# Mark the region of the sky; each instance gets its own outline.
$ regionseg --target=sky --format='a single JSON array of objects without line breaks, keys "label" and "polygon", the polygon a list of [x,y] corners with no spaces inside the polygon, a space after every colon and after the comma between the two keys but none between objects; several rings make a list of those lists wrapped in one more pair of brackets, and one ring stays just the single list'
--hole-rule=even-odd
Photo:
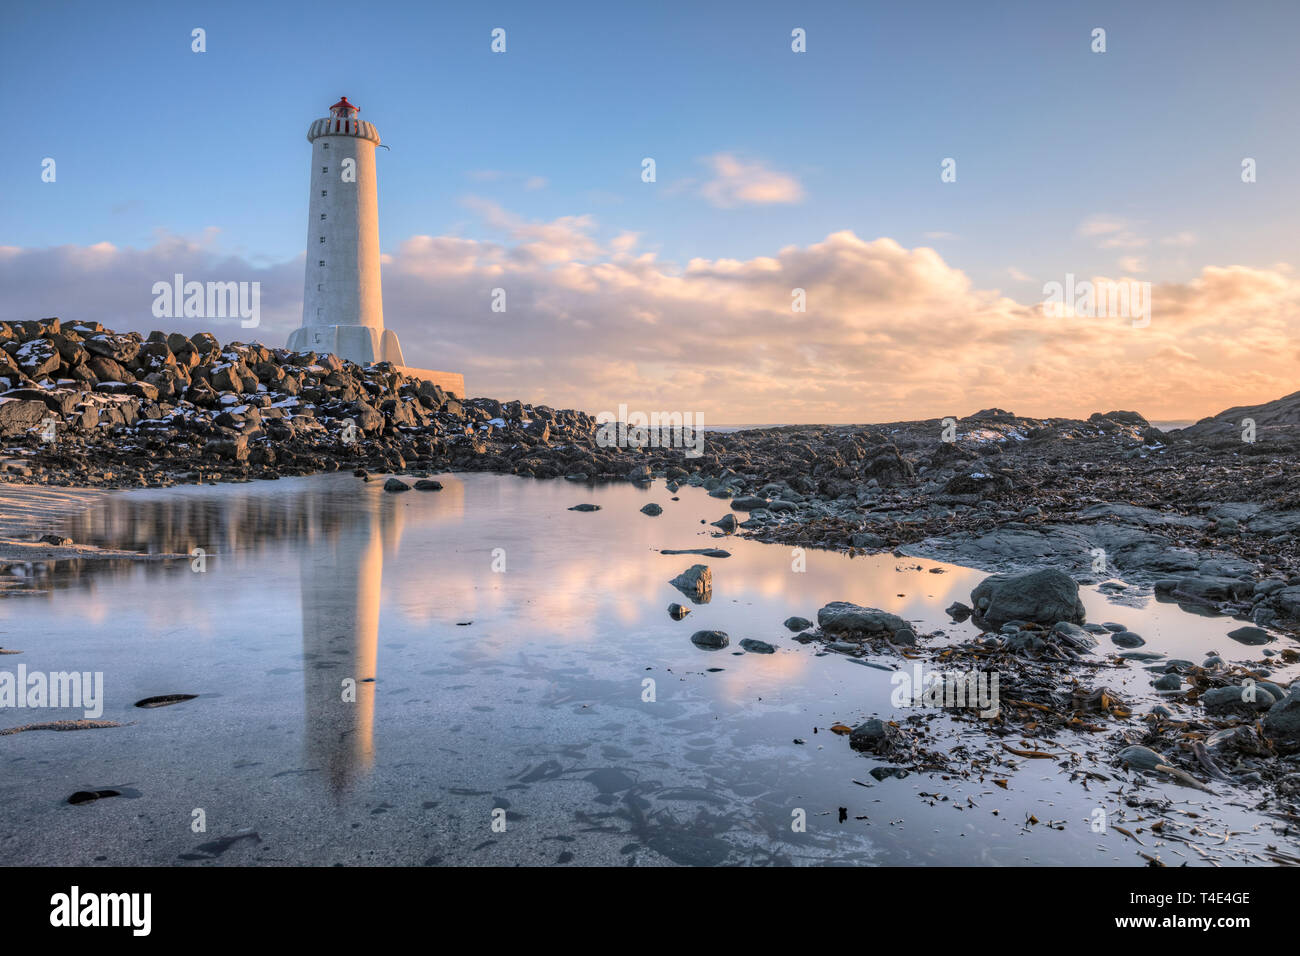
[{"label": "sky", "polygon": [[[1194,418],[1300,389],[1300,132],[1294,47],[1300,16],[1296,3],[766,3],[233,3],[6,3],[0,22],[0,84],[11,119],[0,147],[0,321],[55,315],[126,329],[197,332],[282,346],[301,318],[310,123],[346,94],[390,147],[377,155],[385,314],[411,365],[464,372],[470,393],[588,410],[694,411],[708,422],[867,422],[964,415],[991,405],[1044,417],[1132,407],[1155,419]],[[260,281],[262,314],[256,330],[223,320],[154,319],[152,285],[179,272],[194,281]],[[1150,318],[1042,314],[1045,284],[1068,279],[1150,282]],[[491,51],[493,29],[505,29],[506,52]],[[506,312],[491,311],[495,288],[506,289]],[[655,160],[655,182],[642,181],[643,159]],[[193,51],[193,29],[205,30],[206,51]],[[804,53],[791,49],[796,27],[807,37]],[[794,289],[804,289],[806,311],[793,311]]]}]

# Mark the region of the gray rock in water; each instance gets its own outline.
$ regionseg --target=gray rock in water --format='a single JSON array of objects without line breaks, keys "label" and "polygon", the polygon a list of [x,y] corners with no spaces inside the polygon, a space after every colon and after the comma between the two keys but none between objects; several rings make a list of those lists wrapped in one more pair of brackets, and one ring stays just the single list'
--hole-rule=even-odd
[{"label": "gray rock in water", "polygon": [[858,532],[851,536],[850,543],[852,547],[869,550],[886,548],[887,544],[886,539],[879,535],[868,532]]},{"label": "gray rock in water", "polygon": [[592,512],[601,510],[601,506],[588,503],[584,503],[569,508],[570,511],[585,512]]},{"label": "gray rock in water", "polygon": [[426,479],[421,479],[416,482],[414,486],[416,490],[427,491],[440,491],[444,489],[442,483],[436,480]]},{"label": "gray rock in water", "polygon": [[402,492],[410,490],[410,486],[404,482],[394,477],[390,477],[385,482],[383,487],[385,491],[392,492]]},{"label": "gray rock in water", "polygon": [[708,649],[720,649],[726,647],[729,643],[729,637],[725,632],[717,630],[700,630],[691,635],[691,641],[697,646]]},{"label": "gray rock in water", "polygon": [[731,507],[736,510],[745,511],[752,511],[758,509],[767,507],[768,503],[766,499],[756,496],[742,496],[732,500]]},{"label": "gray rock in water", "polygon": [[728,534],[734,533],[738,525],[737,520],[733,514],[727,514],[717,521],[713,522],[712,525],[719,528]]},{"label": "gray rock in water", "polygon": [[994,629],[1014,619],[1049,625],[1062,621],[1080,624],[1085,620],[1084,607],[1078,596],[1078,585],[1070,576],[1056,568],[1046,568],[1026,573],[1013,575],[1000,574],[987,577],[971,593],[972,603],[985,623]]},{"label": "gray rock in water", "polygon": [[1086,629],[1074,623],[1063,621],[1055,624],[1052,629],[1052,638],[1069,645],[1077,651],[1085,651],[1096,647],[1098,642],[1094,636]]},{"label": "gray rock in water", "polygon": [[1200,695],[1200,699],[1207,713],[1229,713],[1238,712],[1247,713],[1267,709],[1273,706],[1276,699],[1267,691],[1257,685],[1253,687],[1241,686],[1227,686],[1214,688]]},{"label": "gray rock in water", "polygon": [[640,509],[641,513],[651,516],[657,516],[662,514],[663,510],[661,506],[655,503],[648,503]]},{"label": "gray rock in water", "polygon": [[1127,767],[1142,770],[1153,770],[1159,765],[1167,765],[1166,760],[1151,749],[1141,746],[1130,746],[1121,751],[1118,755],[1121,762]]},{"label": "gray rock in water", "polygon": [[72,538],[58,534],[50,533],[42,536],[38,541],[58,547],[69,547],[73,546],[74,542]]},{"label": "gray rock in water", "polygon": [[963,622],[972,615],[973,609],[960,602],[955,602],[944,610],[955,622]]},{"label": "gray rock in water", "polygon": [[774,654],[776,649],[772,644],[756,639],[744,639],[740,642],[740,646],[745,650],[752,653],[767,654]]},{"label": "gray rock in water", "polygon": [[690,613],[690,609],[676,603],[671,603],[668,607],[668,612],[673,619],[680,620]]},{"label": "gray rock in water", "polygon": [[711,595],[712,585],[712,578],[709,566],[697,564],[683,572],[670,581],[673,586],[687,595],[697,603],[705,603]]},{"label": "gray rock in water", "polygon": [[785,627],[793,632],[803,631],[812,627],[812,622],[801,617],[793,616],[786,619],[783,623]]},{"label": "gray rock in water", "polygon": [[848,602],[832,602],[818,611],[817,621],[822,630],[830,634],[863,637],[888,637],[898,643],[916,644],[916,636],[909,623],[897,615],[877,609],[864,607]]},{"label": "gray rock in water", "polygon": [[1176,691],[1181,689],[1182,685],[1182,680],[1181,676],[1175,673],[1170,673],[1161,677],[1154,682],[1154,689],[1164,691]]},{"label": "gray rock in water", "polygon": [[1121,647],[1132,648],[1145,645],[1145,640],[1135,632],[1126,630],[1112,634],[1111,639],[1114,644]]},{"label": "gray rock in water", "polygon": [[1251,626],[1244,626],[1228,632],[1227,636],[1231,639],[1240,643],[1253,646],[1269,643],[1273,638],[1262,628]]},{"label": "gray rock in water", "polygon": [[889,728],[880,719],[872,718],[852,729],[850,736],[850,744],[854,749],[865,750],[875,750],[886,742],[889,736]]}]

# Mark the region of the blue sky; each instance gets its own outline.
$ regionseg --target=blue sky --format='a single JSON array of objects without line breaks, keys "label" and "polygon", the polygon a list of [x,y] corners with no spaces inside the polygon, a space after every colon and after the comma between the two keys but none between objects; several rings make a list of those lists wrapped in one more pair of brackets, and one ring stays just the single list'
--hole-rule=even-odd
[{"label": "blue sky", "polygon": [[[889,235],[906,245],[931,244],[984,285],[1009,283],[1008,266],[1033,276],[1108,267],[1112,258],[1076,235],[1080,222],[1101,213],[1138,223],[1150,239],[1196,232],[1199,256],[1156,248],[1145,255],[1162,278],[1186,278],[1204,259],[1258,264],[1296,260],[1300,143],[1294,46],[1300,15],[1296,4],[790,3],[649,4],[366,4],[230,2],[210,5],[53,3],[10,5],[0,47],[9,110],[22,120],[23,136],[7,136],[0,159],[0,241],[11,245],[148,244],[159,229],[190,236],[216,226],[223,249],[273,261],[295,255],[303,246],[309,122],[345,92],[393,148],[380,159],[382,242],[386,250],[407,235],[484,232],[462,199],[485,195],[528,219],[590,214],[606,229],[634,229],[666,259],[749,257],[849,228],[866,239]],[[705,175],[700,158],[720,151],[750,157],[800,179],[807,197],[800,204],[719,210],[672,191],[674,182]],[[1246,190],[1237,177],[1242,156],[1258,158],[1260,182]],[[38,166],[45,155],[58,161],[59,187],[43,189]],[[949,155],[958,161],[958,182],[940,184],[938,162]],[[808,30],[808,54],[789,51],[792,26]],[[641,157],[657,159],[658,184],[640,182]],[[489,52],[489,31],[507,29],[507,54]],[[1107,53],[1088,49],[1093,26],[1107,28]],[[208,53],[190,52],[190,29],[206,29]],[[471,178],[488,169],[512,175],[495,182]],[[546,188],[524,188],[531,177],[544,177]]]},{"label": "blue sky", "polygon": [[[414,235],[509,243],[512,223],[550,223],[573,217],[602,246],[626,231],[672,275],[694,259],[747,261],[817,244],[844,230],[867,242],[886,236],[909,250],[928,245],[976,286],[1030,304],[1066,272],[1193,284],[1206,266],[1264,269],[1300,262],[1300,125],[1295,118],[1300,73],[1294,65],[1300,5],[1282,2],[694,3],[232,3],[48,3],[8,4],[0,34],[0,77],[14,124],[0,147],[0,247],[24,250],[110,243],[118,249],[146,249],[165,236],[182,237],[256,268],[282,266],[303,253],[310,149],[304,131],[343,93],[360,106],[392,151],[378,153],[381,245],[391,255]],[[788,200],[716,203],[707,191],[720,155],[798,189]],[[1258,183],[1240,182],[1242,157],[1258,161]],[[490,52],[490,31],[507,30],[507,53]],[[656,159],[658,182],[641,182],[641,159]],[[944,157],[957,160],[957,182],[939,182]],[[57,184],[39,178],[45,156],[57,160]],[[1092,28],[1106,29],[1107,52],[1090,51]],[[807,53],[790,51],[795,26],[807,30]],[[207,53],[190,51],[194,27],[206,29]]]}]

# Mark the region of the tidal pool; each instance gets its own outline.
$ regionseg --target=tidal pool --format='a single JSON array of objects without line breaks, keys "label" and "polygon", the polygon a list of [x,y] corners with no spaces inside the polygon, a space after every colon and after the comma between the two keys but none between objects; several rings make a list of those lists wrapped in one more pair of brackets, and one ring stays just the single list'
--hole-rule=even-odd
[{"label": "tidal pool", "polygon": [[[57,524],[80,543],[156,552],[203,552],[194,563],[77,562],[10,568],[19,585],[0,591],[0,644],[23,653],[0,658],[0,670],[103,672],[108,729],[0,735],[0,864],[31,864],[517,864],[708,865],[731,864],[1145,864],[1136,845],[1115,830],[1089,826],[1098,807],[1134,828],[1128,784],[1080,780],[1050,761],[1008,759],[1005,791],[987,779],[920,773],[878,780],[870,773],[881,761],[854,752],[829,726],[895,716],[890,673],[793,640],[781,622],[839,599],[885,609],[954,640],[976,632],[942,611],[968,594],[984,573],[914,558],[846,556],[722,537],[708,524],[730,509],[700,489],[599,485],[476,474],[439,476],[443,491],[392,493],[347,475],[106,494]],[[1140,592],[1117,604],[1096,589],[1084,589],[1089,621],[1120,621],[1147,637],[1145,650],[1197,660],[1216,649],[1228,660],[1259,658],[1224,635],[1240,622],[1186,613]],[[1216,785],[1217,797],[1162,783],[1142,790],[1204,815],[1207,831],[1235,832],[1233,847],[1206,855],[1146,837],[1143,848],[1171,863],[1235,862],[1231,854],[1281,842],[1248,789]],[[667,582],[695,562],[713,569],[712,601],[693,605]],[[1150,674],[1136,664],[1098,677],[1151,706]],[[74,710],[4,710],[0,727],[83,716]],[[971,721],[947,721],[953,745],[994,746]],[[690,635],[701,628],[727,631],[732,646],[713,652],[692,645]],[[731,551],[727,558],[660,554],[661,549],[714,548]],[[171,694],[198,695],[170,706],[138,709],[136,701]],[[1098,736],[1062,745],[1106,758]],[[775,655],[744,653],[744,637],[773,643]],[[104,790],[120,796],[69,805],[71,794]],[[692,607],[684,621],[668,616],[671,601]],[[638,512],[652,500],[665,508],[658,518]],[[602,507],[587,513],[567,510],[586,501]]]}]

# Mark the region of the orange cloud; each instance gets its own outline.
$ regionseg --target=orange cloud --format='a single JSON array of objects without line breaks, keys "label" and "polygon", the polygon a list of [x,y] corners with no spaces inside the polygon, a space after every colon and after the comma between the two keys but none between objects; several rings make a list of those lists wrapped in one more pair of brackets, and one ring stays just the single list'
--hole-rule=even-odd
[{"label": "orange cloud", "polygon": [[[508,237],[501,241],[413,235],[385,258],[384,312],[413,364],[462,370],[473,393],[597,411],[628,407],[702,413],[706,423],[875,422],[960,415],[995,404],[1024,414],[1081,416],[1112,408],[1133,408],[1153,419],[1193,418],[1295,392],[1300,318],[1300,285],[1289,267],[1208,266],[1191,282],[1151,284],[1151,324],[1137,329],[1126,319],[1048,318],[1037,301],[1019,301],[976,285],[929,247],[906,248],[888,237],[867,241],[848,231],[748,259],[694,259],[683,266],[634,252],[636,234],[619,232],[601,241],[598,224],[586,215],[532,223],[481,201],[476,208]],[[150,313],[152,283],[180,271],[198,280],[262,280],[263,328],[214,328],[222,339],[251,338],[281,346],[301,315],[302,258],[260,271],[237,259],[221,259],[200,243],[165,236],[147,250],[108,246],[0,250],[1,319],[57,314],[146,331],[159,325]],[[507,312],[492,312],[492,289],[507,290]],[[191,333],[213,324],[173,319],[171,326]],[[806,312],[792,311],[796,288],[806,296]]]}]

